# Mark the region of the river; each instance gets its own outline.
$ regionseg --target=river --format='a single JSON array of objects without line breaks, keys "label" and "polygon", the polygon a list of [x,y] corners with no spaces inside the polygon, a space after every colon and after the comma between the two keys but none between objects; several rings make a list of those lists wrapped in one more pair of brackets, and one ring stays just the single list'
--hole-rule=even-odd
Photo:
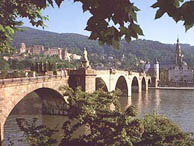
[{"label": "river", "polygon": [[[190,90],[149,90],[148,94],[144,92],[140,94],[136,93],[132,94],[132,97],[121,97],[120,101],[122,106],[123,110],[127,108],[127,107],[131,105],[135,105],[138,110],[138,117],[142,117],[146,114],[156,112],[156,113],[164,115],[176,123],[186,132],[190,132],[194,131],[194,91]],[[40,123],[43,123],[50,127],[54,127],[53,128],[57,125],[58,130],[59,128],[60,130],[65,119],[65,117],[60,116],[36,115],[28,114],[30,115],[22,114],[11,114],[8,118],[4,127],[4,134],[5,140],[4,144],[8,146],[8,138],[15,143],[18,143],[13,146],[25,146],[24,142],[18,142],[19,139],[23,136],[16,123],[15,118],[22,117],[29,119],[33,117],[37,117],[38,118]],[[62,137],[62,135],[63,131],[61,130],[54,136],[58,137],[59,142]],[[36,112],[39,111],[36,108]],[[36,102],[36,107],[38,107]],[[23,104],[20,105],[24,105],[24,102]]]}]

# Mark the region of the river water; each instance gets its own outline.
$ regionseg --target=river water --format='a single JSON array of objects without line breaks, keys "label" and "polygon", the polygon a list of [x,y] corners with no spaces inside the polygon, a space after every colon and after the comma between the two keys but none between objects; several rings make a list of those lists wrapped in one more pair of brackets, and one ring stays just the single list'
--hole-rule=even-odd
[{"label": "river water", "polygon": [[[128,106],[133,105],[138,109],[138,117],[142,117],[146,114],[153,113],[153,112],[164,115],[176,123],[186,132],[190,132],[194,131],[194,91],[190,90],[149,90],[149,92],[137,93],[132,94],[132,97],[121,97],[120,101],[122,106],[123,110],[127,108]],[[4,136],[5,140],[4,145],[8,145],[9,141],[10,141],[14,142],[14,146],[23,146],[28,144],[23,144],[26,142],[18,142],[19,139],[24,139],[23,137],[23,133],[20,131],[18,127],[15,119],[19,117],[23,117],[27,119],[33,119],[31,118],[36,117],[40,120],[37,122],[47,124],[45,125],[54,129],[57,125],[57,129],[61,130],[54,136],[58,138],[59,142],[62,137],[63,132],[61,129],[62,125],[65,120],[65,117],[60,116],[36,115],[28,114],[30,115],[20,114],[11,114],[8,118],[4,127]],[[35,107],[39,107],[37,105],[37,103]],[[18,109],[22,109],[21,107]],[[24,105],[24,102],[23,104],[20,105]]]}]

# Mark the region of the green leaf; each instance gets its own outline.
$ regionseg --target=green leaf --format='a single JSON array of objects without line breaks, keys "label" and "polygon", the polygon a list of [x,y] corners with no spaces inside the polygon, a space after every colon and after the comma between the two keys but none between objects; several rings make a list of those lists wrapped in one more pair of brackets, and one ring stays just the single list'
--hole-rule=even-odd
[{"label": "green leaf", "polygon": [[120,28],[122,34],[126,34],[128,31],[128,29],[126,27],[122,26]]},{"label": "green leaf", "polygon": [[140,11],[140,9],[135,6],[133,6],[134,11]]},{"label": "green leaf", "polygon": [[48,0],[48,3],[53,7],[54,7],[53,2],[53,0]]},{"label": "green leaf", "polygon": [[126,34],[125,39],[129,44],[131,42],[131,38],[127,35]]},{"label": "green leaf", "polygon": [[156,8],[160,6],[158,2],[155,3],[150,7],[155,8]]},{"label": "green leaf", "polygon": [[160,8],[159,10],[157,10],[155,17],[155,19],[157,19],[161,17],[162,17],[165,12],[166,11],[162,11]]},{"label": "green leaf", "polygon": [[59,8],[63,0],[55,0],[56,3]]},{"label": "green leaf", "polygon": [[97,37],[97,33],[94,32],[93,31],[89,37],[89,39],[94,40],[96,40],[98,36]]},{"label": "green leaf", "polygon": [[131,16],[133,20],[137,22],[137,17],[136,12],[132,11],[130,11],[130,16]]},{"label": "green leaf", "polygon": [[185,30],[186,32],[191,28],[194,26],[194,24],[185,24]]},{"label": "green leaf", "polygon": [[135,24],[134,25],[135,29],[138,34],[140,35],[144,35],[142,30],[139,25]]}]

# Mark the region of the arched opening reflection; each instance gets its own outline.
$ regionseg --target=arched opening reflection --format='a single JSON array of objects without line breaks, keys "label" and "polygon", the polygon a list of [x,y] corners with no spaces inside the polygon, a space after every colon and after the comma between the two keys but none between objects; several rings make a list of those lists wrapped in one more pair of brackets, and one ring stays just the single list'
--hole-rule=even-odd
[{"label": "arched opening reflection", "polygon": [[144,76],[142,79],[141,85],[142,83],[142,90],[145,91],[146,89],[146,82]]},{"label": "arched opening reflection", "polygon": [[102,89],[103,91],[108,92],[108,89],[105,83],[102,78],[96,78],[96,85],[95,86],[96,90]]},{"label": "arched opening reflection", "polygon": [[127,83],[124,77],[122,76],[120,77],[119,78],[117,81],[115,88],[115,90],[119,89],[122,93],[121,97],[122,96],[128,97],[128,88]]},{"label": "arched opening reflection", "polygon": [[[18,126],[16,120],[18,118],[22,118],[31,123],[33,118],[37,118],[37,126],[40,125],[45,125],[46,127],[53,128],[57,126],[58,126],[58,128],[62,130],[61,128],[63,123],[64,123],[65,117],[61,116],[64,114],[64,110],[66,105],[65,102],[60,93],[52,89],[46,88],[40,88],[30,93],[24,97],[22,99],[20,102],[16,104],[16,105],[10,113],[5,122],[3,129],[4,145],[10,145],[8,144],[13,141],[14,145],[20,145],[25,146],[30,145],[25,142],[24,136],[23,138],[23,133]],[[56,133],[56,135],[57,135],[61,133]]]},{"label": "arched opening reflection", "polygon": [[152,86],[151,85],[151,79],[149,79],[148,82],[148,87]]},{"label": "arched opening reflection", "polygon": [[134,77],[132,81],[131,87],[132,91],[132,93],[138,93],[139,87],[138,81],[137,77]]}]

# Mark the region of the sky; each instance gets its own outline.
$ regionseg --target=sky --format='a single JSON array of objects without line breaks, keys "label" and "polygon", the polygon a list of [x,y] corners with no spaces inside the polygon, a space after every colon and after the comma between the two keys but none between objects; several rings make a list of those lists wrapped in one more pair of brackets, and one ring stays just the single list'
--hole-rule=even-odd
[{"label": "sky", "polygon": [[[171,18],[166,14],[161,18],[156,20],[154,19],[156,10],[150,7],[156,0],[131,0],[137,7],[141,9],[141,11],[139,11],[137,15],[138,23],[141,27],[143,29],[144,35],[145,36],[139,37],[142,39],[158,41],[164,43],[172,44],[176,43],[177,37],[179,37],[180,43],[182,43],[189,44],[194,46],[194,27],[189,30],[186,33],[182,22],[177,23]],[[91,15],[87,12],[83,13],[81,3],[75,2],[77,3],[73,3],[73,0],[65,0],[62,4],[60,8],[56,7],[54,8],[50,7],[43,11],[43,15],[45,15],[49,17],[49,21],[44,22],[47,26],[44,30],[53,32],[62,33],[75,33],[82,34],[88,36],[90,35],[90,32],[84,30],[86,26],[87,22]],[[37,29],[37,28],[37,27],[33,27],[28,21],[29,20],[24,19],[24,26],[32,27]],[[42,28],[38,28],[38,29],[43,30],[42,29]]]}]

